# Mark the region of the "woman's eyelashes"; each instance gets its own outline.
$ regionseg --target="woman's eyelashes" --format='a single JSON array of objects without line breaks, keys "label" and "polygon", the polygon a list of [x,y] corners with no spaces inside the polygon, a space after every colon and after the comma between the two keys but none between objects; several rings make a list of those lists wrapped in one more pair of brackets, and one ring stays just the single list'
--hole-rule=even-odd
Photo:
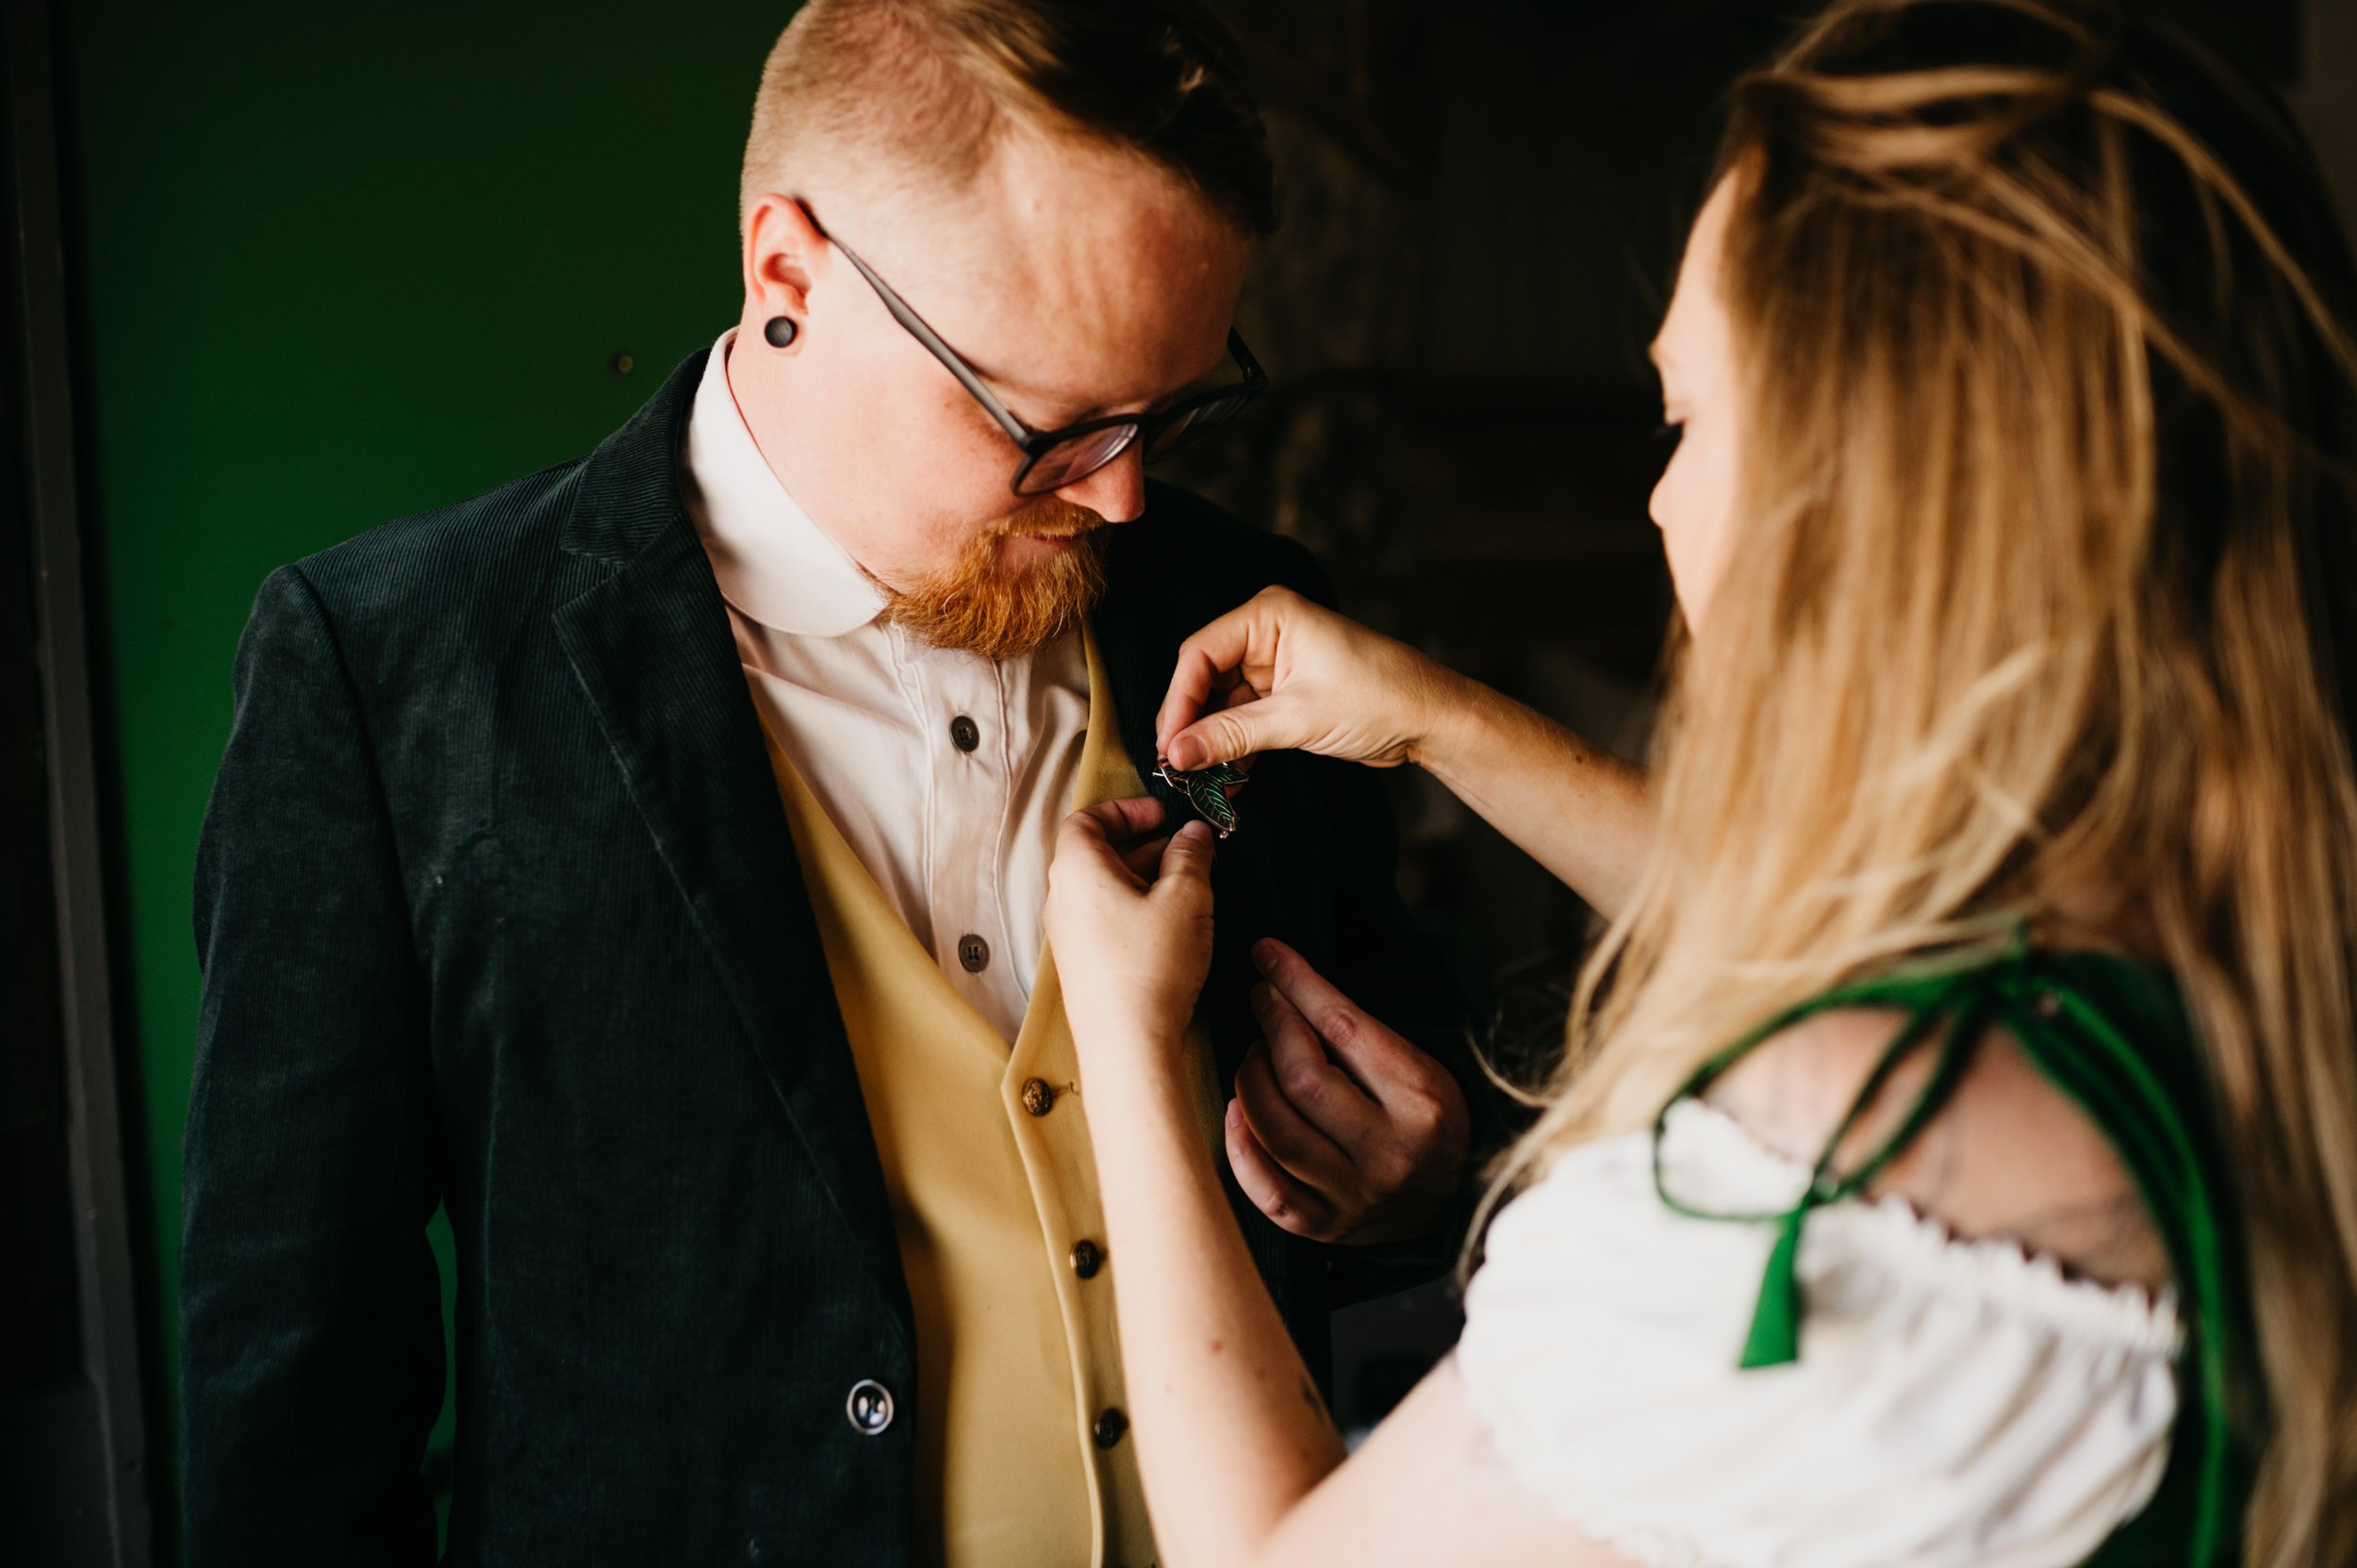
[{"label": "woman's eyelashes", "polygon": [[1684,419],[1666,417],[1656,428],[1654,434],[1664,463],[1673,456],[1681,440],[1685,423]]}]

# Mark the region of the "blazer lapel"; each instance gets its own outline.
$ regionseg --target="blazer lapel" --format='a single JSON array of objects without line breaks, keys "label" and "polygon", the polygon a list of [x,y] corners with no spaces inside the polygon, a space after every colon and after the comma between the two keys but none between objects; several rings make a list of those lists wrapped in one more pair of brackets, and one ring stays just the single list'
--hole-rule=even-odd
[{"label": "blazer lapel", "polygon": [[[1113,529],[1107,547],[1107,591],[1094,620],[1122,740],[1149,792],[1163,801],[1174,826],[1195,816],[1184,796],[1157,778],[1156,719],[1185,638],[1246,598],[1260,584],[1239,593],[1203,569],[1185,533],[1158,516],[1150,502],[1161,487],[1149,485],[1146,514]],[[1284,798],[1295,784],[1300,759],[1280,753],[1255,759],[1251,782],[1237,797],[1238,827],[1218,848],[1212,874],[1224,918],[1217,926],[1221,970],[1241,976],[1249,968],[1244,933],[1286,939],[1317,961],[1324,956],[1314,928],[1301,918],[1300,899],[1288,893],[1286,868],[1277,854]],[[1234,1036],[1221,1030],[1223,1065],[1233,1071]]]},{"label": "blazer lapel", "polygon": [[711,953],[772,1089],[824,1181],[905,1344],[912,1317],[882,1177],[821,943],[722,602],[704,552],[679,500],[678,454],[704,355],[684,363],[648,405],[587,459],[563,538],[566,550],[610,566],[606,580],[554,611],[555,631],[697,933]]}]

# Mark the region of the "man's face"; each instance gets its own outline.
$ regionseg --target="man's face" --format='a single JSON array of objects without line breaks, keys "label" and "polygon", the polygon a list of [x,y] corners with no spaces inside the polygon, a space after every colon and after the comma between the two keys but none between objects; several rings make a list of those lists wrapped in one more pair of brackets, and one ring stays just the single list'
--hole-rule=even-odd
[{"label": "man's face", "polygon": [[[1133,519],[1143,508],[1141,456],[1135,446],[1108,467],[1049,496],[1020,498],[1011,488],[1022,454],[937,358],[896,322],[865,278],[784,200],[757,205],[748,224],[749,298],[729,376],[750,426],[790,493],[895,600],[893,613],[929,640],[996,655],[1019,652],[1062,630],[1095,595],[1095,527]],[[1234,377],[1225,346],[1245,259],[1245,240],[1231,223],[1165,171],[1132,154],[1018,130],[964,195],[916,213],[859,201],[857,188],[809,196],[810,213],[873,267],[1028,426],[1046,431],[1101,414],[1153,409],[1197,387]],[[802,325],[792,352],[768,348],[760,325],[783,308]]]}]

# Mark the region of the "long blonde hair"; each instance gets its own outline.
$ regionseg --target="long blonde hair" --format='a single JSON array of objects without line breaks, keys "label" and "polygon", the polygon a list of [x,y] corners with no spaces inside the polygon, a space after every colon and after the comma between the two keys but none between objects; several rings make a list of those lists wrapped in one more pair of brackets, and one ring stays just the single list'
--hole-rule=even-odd
[{"label": "long blonde hair", "polygon": [[2107,889],[2176,975],[2195,1020],[2239,1189],[2268,1419],[2245,1560],[2267,1567],[2357,1560],[2357,802],[2343,699],[2351,620],[2349,422],[2357,354],[2341,321],[2351,268],[2304,145],[2272,103],[2181,41],[2074,0],[1847,0],[1737,88],[1722,169],[1737,187],[1721,276],[1743,386],[1742,503],[1707,635],[1681,651],[1656,756],[1656,847],[1640,888],[1582,972],[1566,1061],[1537,1126],[1504,1160],[1495,1198],[1579,1140],[1643,1126],[1706,1055],[1791,1003],[1922,949],[1986,940],[2061,887]]}]

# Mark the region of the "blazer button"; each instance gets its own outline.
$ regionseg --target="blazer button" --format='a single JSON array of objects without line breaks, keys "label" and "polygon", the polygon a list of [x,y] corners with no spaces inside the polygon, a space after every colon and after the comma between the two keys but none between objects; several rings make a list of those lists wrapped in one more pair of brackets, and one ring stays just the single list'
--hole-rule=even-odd
[{"label": "blazer button", "polygon": [[989,962],[990,950],[987,943],[981,935],[968,933],[961,938],[958,945],[958,954],[963,966],[968,973],[979,973],[986,967]]},{"label": "blazer button", "polygon": [[1034,1117],[1044,1116],[1049,1113],[1055,1098],[1054,1090],[1042,1079],[1032,1077],[1023,1084],[1020,1091],[1021,1103],[1026,1111]]},{"label": "blazer button", "polygon": [[979,727],[971,718],[961,715],[952,720],[949,733],[954,746],[962,752],[972,752],[978,748],[980,737]]},{"label": "blazer button", "polygon": [[865,1436],[879,1436],[889,1428],[894,1418],[894,1401],[889,1390],[874,1379],[863,1379],[853,1385],[847,1399],[847,1416],[855,1430]]},{"label": "blazer button", "polygon": [[1075,1245],[1070,1255],[1070,1263],[1077,1276],[1082,1279],[1092,1279],[1100,1271],[1104,1259],[1104,1252],[1094,1241],[1083,1239]]},{"label": "blazer button", "polygon": [[1096,1448],[1110,1449],[1119,1443],[1127,1431],[1129,1423],[1125,1412],[1119,1407],[1108,1407],[1096,1419],[1093,1428],[1093,1436]]}]

